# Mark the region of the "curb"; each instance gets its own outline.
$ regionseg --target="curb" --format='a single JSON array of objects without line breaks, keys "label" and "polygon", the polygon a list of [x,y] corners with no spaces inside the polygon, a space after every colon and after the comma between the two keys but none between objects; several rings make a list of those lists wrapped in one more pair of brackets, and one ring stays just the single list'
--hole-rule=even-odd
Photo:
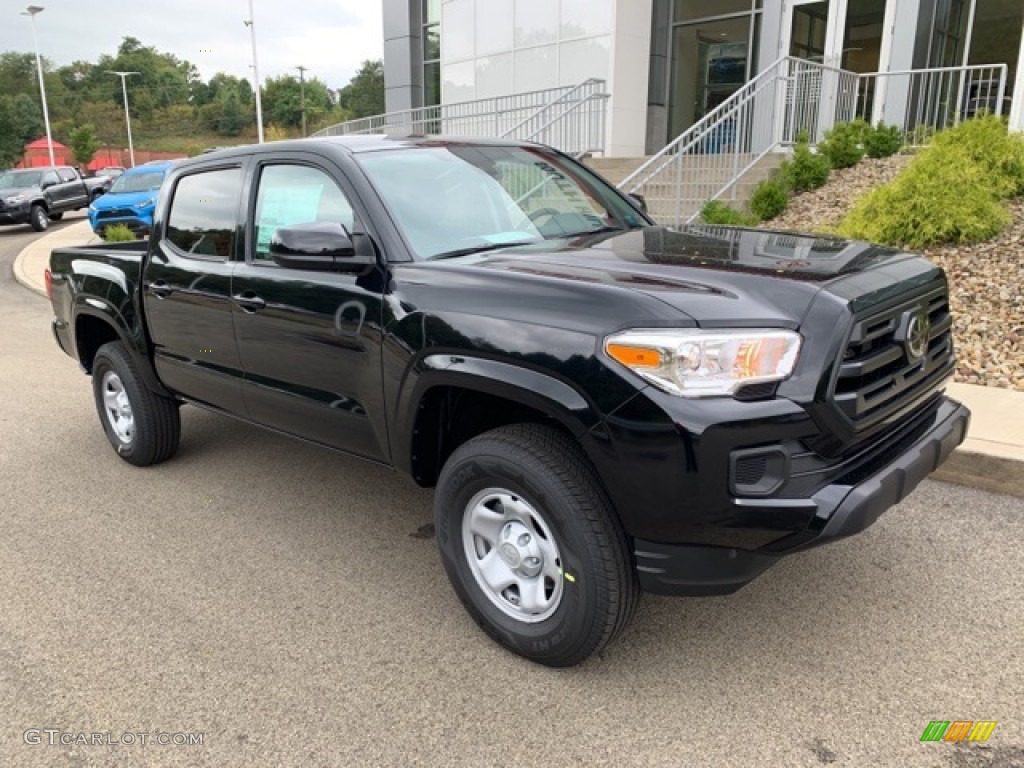
[{"label": "curb", "polygon": [[16,281],[29,290],[47,299],[45,287],[32,277],[27,265],[28,260],[34,257],[36,253],[41,250],[45,252],[45,264],[49,262],[49,252],[54,248],[49,244],[50,238],[67,238],[69,233],[77,227],[85,227],[87,233],[80,244],[84,245],[97,241],[88,225],[88,220],[63,227],[59,230],[45,234],[22,249],[15,258],[13,265],[13,271]]},{"label": "curb", "polygon": [[932,479],[971,487],[991,492],[1024,498],[1024,463],[1013,459],[994,456],[958,448],[949,458],[946,463],[931,475]]}]

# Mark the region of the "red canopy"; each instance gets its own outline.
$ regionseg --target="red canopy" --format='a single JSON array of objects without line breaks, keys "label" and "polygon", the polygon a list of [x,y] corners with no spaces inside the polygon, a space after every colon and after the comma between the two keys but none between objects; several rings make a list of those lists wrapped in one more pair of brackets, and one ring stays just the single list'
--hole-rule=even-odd
[{"label": "red canopy", "polygon": [[[26,150],[35,149],[47,149],[48,143],[46,137],[42,137],[26,145]],[[59,149],[68,149],[63,145],[55,140],[53,142],[53,147],[55,151]]]}]

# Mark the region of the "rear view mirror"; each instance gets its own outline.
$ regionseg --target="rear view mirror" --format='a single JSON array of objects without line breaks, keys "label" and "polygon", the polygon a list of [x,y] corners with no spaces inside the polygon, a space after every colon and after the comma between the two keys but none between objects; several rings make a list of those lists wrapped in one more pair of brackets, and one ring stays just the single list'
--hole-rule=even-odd
[{"label": "rear view mirror", "polygon": [[269,250],[272,260],[282,267],[307,270],[330,271],[362,272],[376,261],[372,255],[357,254],[351,238],[340,224],[333,222],[316,222],[278,228],[271,239]]}]

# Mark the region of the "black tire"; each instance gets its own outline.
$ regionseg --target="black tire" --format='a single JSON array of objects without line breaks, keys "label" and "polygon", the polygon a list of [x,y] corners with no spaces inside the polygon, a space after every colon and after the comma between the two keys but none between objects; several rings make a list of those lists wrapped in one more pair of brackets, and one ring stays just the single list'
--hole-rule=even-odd
[{"label": "black tire", "polygon": [[[133,360],[120,342],[113,342],[101,346],[94,359],[92,372],[94,397],[100,420],[109,441],[121,458],[135,466],[147,466],[159,463],[172,457],[177,449],[180,437],[180,418],[178,405],[174,400],[155,394],[145,386]],[[133,427],[129,438],[120,437],[112,422],[115,416],[108,414],[105,397],[112,392],[113,377],[127,398],[130,409]],[[113,375],[108,381],[108,373]]]},{"label": "black tire", "polygon": [[51,213],[48,218],[52,221],[59,221],[63,218],[64,212],[58,212],[56,213]]},{"label": "black tire", "polygon": [[49,222],[49,217],[46,208],[39,204],[33,204],[30,210],[30,224],[33,230],[39,232],[44,231],[48,228]]},{"label": "black tire", "polygon": [[[627,539],[589,462],[574,441],[556,429],[534,424],[518,424],[495,429],[463,443],[448,459],[439,478],[435,500],[435,523],[441,558],[455,591],[471,616],[487,634],[511,651],[552,668],[578,664],[613,640],[627,625],[638,604],[639,589]],[[480,540],[475,537],[466,544],[463,522],[471,504],[494,489],[508,490],[516,504],[520,499],[541,515],[542,525],[533,522],[534,531],[546,540],[544,526],[553,534],[559,575],[564,575],[559,599],[549,616],[538,612],[531,622],[508,615],[518,607],[518,599],[503,610],[501,596],[479,582],[469,558],[479,554]],[[525,563],[529,560],[515,557],[514,562]],[[496,508],[504,515],[504,505]]]}]

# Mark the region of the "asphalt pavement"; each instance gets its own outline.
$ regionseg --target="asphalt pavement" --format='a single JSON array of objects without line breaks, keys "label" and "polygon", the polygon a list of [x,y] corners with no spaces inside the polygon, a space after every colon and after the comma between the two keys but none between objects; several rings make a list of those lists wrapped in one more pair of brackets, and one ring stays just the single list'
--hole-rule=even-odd
[{"label": "asphalt pavement", "polygon": [[[698,600],[645,596],[631,630],[599,656],[576,669],[555,671],[533,665],[493,645],[466,616],[447,583],[429,526],[432,495],[391,472],[192,408],[183,408],[183,440],[177,458],[157,468],[137,469],[119,460],[106,442],[94,411],[89,381],[52,341],[49,302],[12,281],[12,259],[35,235],[27,229],[6,227],[0,238],[0,766],[555,766],[1024,766],[1024,500],[930,481],[861,536],[787,559],[734,596]],[[996,720],[998,724],[985,744],[919,743],[930,720]],[[80,734],[119,744],[82,744]]]}]

